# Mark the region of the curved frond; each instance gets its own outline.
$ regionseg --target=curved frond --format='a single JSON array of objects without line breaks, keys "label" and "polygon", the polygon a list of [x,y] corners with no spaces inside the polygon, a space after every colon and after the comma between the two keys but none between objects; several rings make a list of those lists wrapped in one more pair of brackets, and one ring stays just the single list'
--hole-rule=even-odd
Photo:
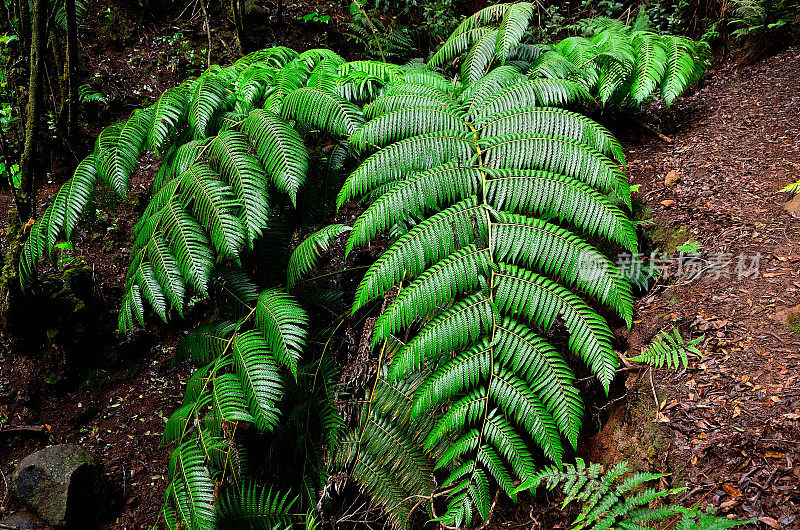
[{"label": "curved frond", "polygon": [[250,147],[244,134],[229,130],[220,132],[218,136],[211,142],[209,152],[209,161],[219,173],[235,191],[237,198],[243,205],[241,218],[248,231],[248,241],[252,241],[261,235],[266,226],[270,212],[266,175],[258,160],[250,151]]},{"label": "curved frond", "polygon": [[283,104],[282,115],[285,119],[292,119],[303,123],[310,127],[342,137],[346,137],[353,133],[363,122],[363,114],[358,107],[337,95],[312,88],[303,88],[294,91],[286,97]]},{"label": "curved frond", "polygon": [[294,204],[298,190],[304,183],[308,172],[309,164],[308,155],[302,139],[298,132],[278,116],[266,110],[254,110],[242,124],[242,131],[254,147],[260,161],[275,186],[280,190],[288,194]]},{"label": "curved frond", "polygon": [[422,135],[441,130],[451,130],[466,131],[470,129],[462,118],[451,110],[440,109],[428,107],[411,107],[386,113],[364,124],[349,137],[349,144],[359,151],[382,147],[390,143],[416,136]]},{"label": "curved frond", "polygon": [[260,430],[272,430],[278,422],[278,414],[277,403],[282,395],[283,384],[275,364],[270,353],[269,345],[259,331],[250,331],[236,336],[233,341],[232,355],[234,368],[249,406],[249,411],[255,419],[255,425]]},{"label": "curved frond", "polygon": [[496,301],[498,308],[512,315],[520,315],[542,329],[550,330],[558,317],[562,318],[569,333],[569,346],[572,351],[583,359],[604,386],[606,393],[615,373],[618,360],[611,346],[612,333],[604,319],[579,298],[554,282],[538,275],[510,265],[500,264],[496,276],[497,282]]},{"label": "curved frond", "polygon": [[350,227],[342,224],[335,224],[323,228],[309,235],[306,239],[302,241],[292,253],[287,268],[287,286],[290,288],[296,285],[300,279],[317,266],[319,259],[323,253],[327,252],[333,242],[341,235],[346,232],[350,231]]},{"label": "curved frond", "polygon": [[290,294],[273,289],[262,291],[259,296],[255,312],[256,326],[263,336],[277,362],[287,367],[292,374],[297,378],[297,365],[307,341],[309,319],[305,311]]}]

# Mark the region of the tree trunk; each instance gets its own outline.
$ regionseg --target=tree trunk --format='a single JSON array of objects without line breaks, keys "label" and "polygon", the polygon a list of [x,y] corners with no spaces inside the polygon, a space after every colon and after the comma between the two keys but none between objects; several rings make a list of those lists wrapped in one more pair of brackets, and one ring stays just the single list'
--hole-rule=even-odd
[{"label": "tree trunk", "polygon": [[36,0],[34,7],[32,30],[31,34],[29,91],[24,146],[20,164],[20,186],[16,192],[17,213],[20,223],[25,224],[35,213],[34,176],[36,157],[38,148],[39,126],[41,120],[43,91],[42,72],[47,35],[46,31],[48,11],[48,0]]},{"label": "tree trunk", "polygon": [[234,17],[235,27],[235,31],[239,47],[240,53],[246,53],[246,46],[244,41],[245,37],[243,22],[242,6],[240,0],[231,0],[231,3]]},{"label": "tree trunk", "polygon": [[28,0],[17,0],[17,4],[19,16],[19,22],[20,28],[19,32],[20,46],[20,52],[24,54],[24,51],[29,49],[30,43],[30,12],[28,2]]},{"label": "tree trunk", "polygon": [[68,145],[74,149],[79,118],[78,83],[77,70],[78,66],[76,13],[75,0],[65,0],[66,30],[66,59],[64,65],[65,75],[67,83],[67,95],[62,94],[62,108],[61,112],[65,117],[66,121],[65,136]]}]

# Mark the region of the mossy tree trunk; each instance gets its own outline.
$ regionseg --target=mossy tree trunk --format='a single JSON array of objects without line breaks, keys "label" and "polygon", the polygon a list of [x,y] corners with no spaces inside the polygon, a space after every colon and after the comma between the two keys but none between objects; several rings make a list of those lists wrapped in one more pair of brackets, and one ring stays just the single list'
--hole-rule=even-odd
[{"label": "mossy tree trunk", "polygon": [[19,34],[20,50],[23,52],[29,48],[30,42],[30,12],[28,0],[17,0],[16,5],[19,18]]},{"label": "mossy tree trunk", "polygon": [[37,168],[37,156],[40,124],[42,116],[43,92],[42,73],[44,66],[44,58],[47,35],[46,31],[48,11],[48,0],[36,0],[34,6],[30,51],[30,65],[29,89],[24,146],[20,164],[20,186],[15,192],[18,220],[23,224],[35,215],[35,175]]},{"label": "mossy tree trunk", "polygon": [[74,149],[75,145],[79,116],[78,85],[78,77],[77,72],[78,64],[76,11],[75,0],[65,0],[66,36],[66,46],[63,77],[65,81],[65,90],[62,94],[62,98],[60,114],[64,124],[62,131],[67,144],[70,148]]},{"label": "mossy tree trunk", "polygon": [[20,186],[13,192],[16,208],[16,216],[10,216],[4,239],[4,254],[0,271],[0,325],[6,325],[13,304],[13,299],[19,296],[18,265],[28,226],[28,220],[35,216],[35,179],[40,161],[37,156],[40,124],[43,108],[43,72],[47,39],[48,0],[35,0],[30,39],[30,70],[28,100],[23,153],[20,162]]},{"label": "mossy tree trunk", "polygon": [[246,53],[246,46],[244,41],[246,37],[243,23],[242,4],[240,0],[231,0],[231,4],[235,25],[235,31],[240,52]]}]

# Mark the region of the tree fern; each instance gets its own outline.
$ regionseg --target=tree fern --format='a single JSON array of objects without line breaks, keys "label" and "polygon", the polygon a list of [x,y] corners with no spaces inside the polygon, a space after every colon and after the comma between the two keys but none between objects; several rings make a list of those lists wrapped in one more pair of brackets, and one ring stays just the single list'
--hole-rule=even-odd
[{"label": "tree fern", "polygon": [[[500,86],[519,78],[513,67],[504,67],[503,73],[457,94],[434,96],[444,110],[429,106],[377,115],[355,132],[356,144],[383,146],[354,170],[342,188],[338,202],[369,195],[372,203],[355,221],[347,249],[361,245],[407,218],[421,219],[392,243],[369,269],[357,290],[354,311],[399,285],[401,290],[374,324],[373,342],[391,344],[407,336],[385,361],[387,385],[419,380],[408,396],[411,420],[418,420],[438,410],[425,441],[426,454],[450,475],[442,484],[448,491],[448,508],[439,520],[457,527],[487,515],[492,481],[513,497],[513,476],[525,482],[534,476],[534,446],[554,462],[560,462],[564,451],[562,436],[575,445],[583,410],[566,357],[544,339],[560,324],[567,330],[566,351],[581,359],[607,390],[619,359],[611,348],[612,334],[604,318],[586,302],[587,297],[607,306],[631,324],[633,295],[626,279],[592,242],[596,235],[622,247],[637,248],[633,225],[611,197],[628,202],[627,179],[608,155],[622,157],[618,143],[603,129],[587,119],[566,111],[534,106],[536,102],[561,103],[560,97],[536,95],[539,88],[549,94],[569,94],[573,82],[552,80],[517,83],[490,94],[482,86]],[[371,484],[367,471],[350,474],[390,510],[400,493],[428,496],[401,482],[387,490]],[[352,466],[371,461],[371,474],[380,473],[374,462],[400,457],[385,453],[385,442],[374,448],[359,438],[359,452],[344,459]],[[453,130],[454,121],[440,124],[445,129],[437,133],[435,114],[444,112],[466,125]],[[412,118],[417,127],[431,126],[422,131],[409,128]],[[393,446],[406,444],[402,438],[391,441]],[[466,108],[457,101],[472,101]],[[370,105],[381,105],[381,96]]]},{"label": "tree fern", "polygon": [[628,106],[638,107],[653,98],[661,98],[669,105],[693,83],[701,77],[708,63],[709,52],[706,43],[675,36],[660,36],[639,26],[629,27],[612,19],[596,19],[585,26],[591,38],[570,37],[548,47],[535,48],[521,42],[534,10],[533,4],[526,2],[492,5],[465,20],[430,59],[429,66],[435,68],[446,67],[460,59],[462,82],[471,84],[512,59],[528,65],[524,70],[531,79],[558,79],[578,82],[603,105]]},{"label": "tree fern", "polygon": [[[73,178],[66,184],[32,230],[20,263],[21,283],[27,287],[35,277],[36,262],[51,253],[59,237],[70,237],[90,196],[99,182],[104,182],[119,195],[124,197],[145,148],[164,157],[151,188],[152,196],[134,230],[135,237],[119,318],[121,331],[129,331],[135,323],[143,323],[149,305],[163,321],[174,311],[180,314],[191,289],[206,297],[215,260],[230,260],[237,264],[243,252],[268,231],[275,216],[275,200],[268,191],[272,187],[288,195],[293,204],[309,172],[309,157],[302,135],[309,127],[335,136],[347,136],[363,122],[361,110],[334,92],[305,86],[322,60],[346,71],[344,60],[327,50],[296,53],[281,47],[248,55],[227,68],[211,67],[202,77],[166,91],[151,107],[135,111],[128,119],[108,127],[98,137],[94,153],[80,164]],[[366,67],[358,62],[349,69],[355,71]],[[227,122],[217,119],[225,114]]]},{"label": "tree fern", "polygon": [[[256,527],[265,522],[291,524],[292,518],[288,511],[293,503],[286,494],[274,496],[258,487],[235,480],[230,485],[225,479],[228,465],[241,465],[243,449],[229,433],[240,423],[252,423],[259,431],[271,431],[278,427],[280,412],[278,404],[283,398],[285,383],[284,369],[296,379],[301,353],[306,348],[308,319],[304,310],[288,295],[275,290],[266,290],[261,293],[246,316],[234,322],[226,321],[201,326],[189,333],[177,349],[179,358],[190,358],[203,365],[189,380],[183,404],[168,420],[163,441],[176,445],[170,466],[170,482],[165,498],[165,512],[170,509],[170,517],[190,528],[213,528],[217,525],[235,524],[241,527]],[[217,507],[213,490],[221,486],[227,491]]]},{"label": "tree fern", "polygon": [[[166,91],[150,106],[103,130],[93,150],[32,227],[19,264],[23,286],[32,285],[38,261],[52,253],[59,238],[70,237],[99,185],[124,198],[145,151],[159,160],[147,204],[135,226],[119,316],[119,331],[127,332],[153,312],[165,321],[182,314],[187,301],[215,296],[223,318],[192,330],[175,353],[200,365],[188,381],[184,401],[165,425],[164,442],[174,445],[162,519],[169,528],[280,527],[298,523],[291,495],[255,485],[247,479],[247,453],[235,431],[241,423],[272,434],[270,445],[302,463],[299,503],[308,509],[328,475],[323,463],[328,453],[380,505],[396,527],[411,527],[418,506],[448,525],[464,526],[488,516],[495,487],[511,496],[535,485],[538,454],[560,464],[564,439],[575,448],[584,411],[570,357],[581,360],[607,391],[617,363],[609,326],[597,305],[631,325],[631,286],[607,256],[616,249],[637,250],[636,232],[625,211],[631,201],[621,146],[603,126],[564,108],[596,97],[603,103],[639,105],[659,95],[669,103],[703,72],[705,50],[688,39],[658,36],[612,24],[598,26],[590,38],[573,37],[547,48],[521,42],[534,10],[531,3],[495,4],[466,19],[427,65],[360,61],[349,63],[327,49],[299,53],[279,47],[252,53],[228,67],[211,67],[198,78]],[[375,320],[371,341],[381,349],[374,385],[354,427],[337,440],[344,427],[333,397],[336,370],[327,351],[331,336],[309,338],[309,315],[297,301],[274,285],[281,280],[268,273],[255,284],[243,270],[248,264],[266,270],[287,242],[275,244],[278,222],[292,206],[312,199],[301,191],[317,163],[306,145],[334,141],[335,158],[356,157],[359,163],[341,188],[336,204],[359,200],[365,207],[352,226],[330,225],[298,244],[285,271],[290,288],[311,271],[336,238],[349,231],[347,253],[389,233],[389,243],[358,285],[352,312],[383,296],[385,308]],[[610,504],[596,504],[585,515],[610,517]],[[440,67],[462,75],[453,80],[431,69]],[[439,496],[447,496],[447,509],[436,514]]]}]

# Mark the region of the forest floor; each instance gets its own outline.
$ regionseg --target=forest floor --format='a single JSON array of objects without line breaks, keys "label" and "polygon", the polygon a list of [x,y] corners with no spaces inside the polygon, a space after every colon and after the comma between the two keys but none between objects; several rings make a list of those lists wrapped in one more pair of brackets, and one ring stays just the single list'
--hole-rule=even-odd
[{"label": "forest floor", "polygon": [[[686,338],[704,336],[700,349],[704,356],[679,373],[666,370],[629,372],[626,404],[600,433],[593,449],[607,461],[626,454],[637,437],[652,470],[672,473],[672,486],[687,486],[682,503],[717,507],[720,514],[758,520],[762,528],[800,528],[800,218],[800,202],[777,190],[800,179],[800,53],[796,48],[752,66],[723,65],[708,74],[704,88],[678,100],[671,110],[651,109],[648,121],[662,121],[661,130],[674,140],[670,144],[646,133],[620,138],[626,148],[631,183],[641,185],[636,197],[652,210],[651,245],[660,247],[664,275],[637,303],[636,321],[628,337],[629,357],[639,353],[660,331],[678,327]],[[701,245],[696,255],[675,249],[690,239]]]},{"label": "forest floor", "polygon": [[[721,513],[760,520],[761,528],[800,528],[800,220],[783,208],[789,198],[776,190],[800,178],[800,52],[791,50],[752,66],[721,65],[709,73],[704,87],[681,99],[670,109],[656,108],[641,117],[674,139],[670,144],[648,133],[620,134],[626,149],[632,182],[641,186],[636,196],[652,213],[651,239],[673,259],[676,246],[691,238],[703,245],[697,260],[672,259],[664,277],[639,301],[633,330],[618,330],[633,356],[662,330],[677,326],[686,337],[703,335],[703,359],[681,372],[632,370],[612,399],[623,398],[599,413],[606,426],[582,448],[587,459],[610,461],[625,457],[636,467],[671,473],[671,486],[688,486],[681,503],[717,507]],[[182,334],[181,322],[122,340],[109,338],[97,348],[114,351],[113,360],[86,372],[76,390],[49,383],[39,361],[53,354],[54,345],[37,346],[0,338],[0,518],[17,508],[8,494],[7,482],[20,458],[51,443],[77,443],[91,450],[107,468],[117,502],[105,528],[126,529],[150,527],[155,521],[163,496],[168,451],[159,445],[164,422],[181,399],[189,367],[171,365],[171,349]],[[129,42],[113,46],[99,38],[100,11],[89,10],[88,73],[105,81],[127,76],[104,87],[121,101],[91,119],[86,132],[96,133],[115,116],[125,114],[138,102],[122,95],[133,85],[153,96],[180,80],[157,66],[177,60],[167,38],[180,28],[149,28],[128,36]],[[92,268],[98,302],[91,306],[99,320],[113,321],[121,279],[126,267],[125,240],[130,218],[108,219],[81,234],[73,254],[85,256]],[[514,527],[535,527],[532,512],[514,515]],[[301,40],[302,32],[295,24],[288,29],[288,41]],[[214,35],[219,50],[229,47],[228,35]],[[668,173],[674,169],[681,182],[664,185]],[[46,203],[55,186],[43,187],[39,196]],[[0,208],[7,210],[8,196],[0,197]],[[279,35],[271,35],[277,44],[286,44]],[[302,48],[326,44],[308,41]],[[191,36],[202,43],[202,33]]]}]

